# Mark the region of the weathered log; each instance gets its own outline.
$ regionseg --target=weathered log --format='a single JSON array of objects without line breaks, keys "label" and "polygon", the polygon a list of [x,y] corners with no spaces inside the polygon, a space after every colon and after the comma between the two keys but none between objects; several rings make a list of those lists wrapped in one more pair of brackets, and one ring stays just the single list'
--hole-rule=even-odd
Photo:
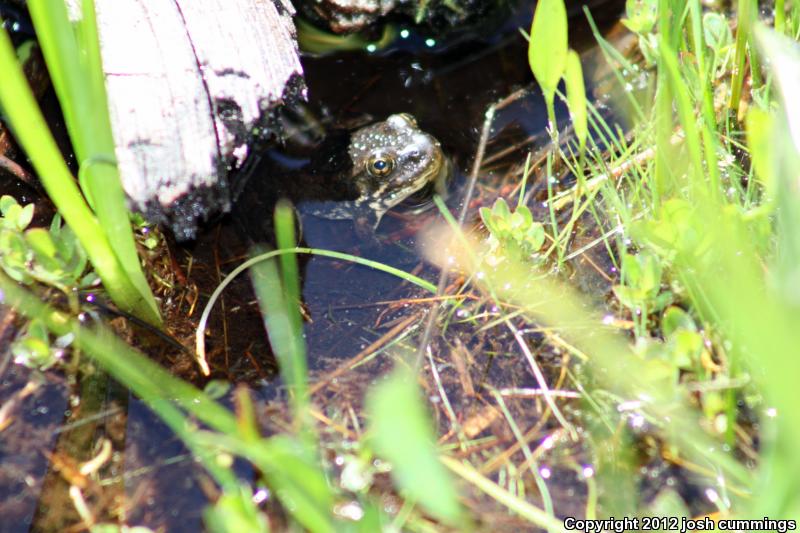
[{"label": "weathered log", "polygon": [[279,107],[306,95],[297,48],[292,6],[285,0],[95,0],[100,40],[116,153],[123,185],[132,207],[153,222],[166,223],[180,240],[192,239],[200,222],[231,206],[227,174],[242,165],[255,139],[264,139],[277,133],[276,114]]}]

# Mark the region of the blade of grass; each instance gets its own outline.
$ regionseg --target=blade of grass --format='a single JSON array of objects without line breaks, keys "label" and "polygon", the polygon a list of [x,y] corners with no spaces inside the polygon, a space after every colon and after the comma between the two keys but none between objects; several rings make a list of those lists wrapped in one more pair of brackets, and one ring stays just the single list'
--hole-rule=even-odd
[{"label": "blade of grass", "polygon": [[68,169],[39,109],[16,59],[11,43],[5,31],[0,31],[0,65],[4,78],[0,86],[0,101],[16,138],[27,153],[45,189],[64,218],[81,241],[94,267],[112,298],[121,308],[153,324],[160,324],[160,317],[151,303],[152,295],[148,292],[146,296],[132,282],[124,269],[120,264],[101,226],[85,202]]},{"label": "blade of grass", "polygon": [[447,456],[440,456],[441,462],[457,475],[503,505],[511,511],[534,524],[551,532],[567,533],[569,531],[564,527],[563,522],[546,513],[545,511],[534,506],[505,490],[476,470],[470,465]]},{"label": "blade of grass", "polygon": [[93,209],[121,266],[154,315],[158,316],[158,309],[141,268],[115,159],[114,144],[110,123],[93,3],[89,0],[82,2],[83,19],[74,27],[69,20],[63,0],[30,0],[28,6],[50,74],[62,109],[69,134],[80,166],[78,176],[84,195]]},{"label": "blade of grass", "polygon": [[[287,253],[277,255],[281,266],[279,277],[274,258],[255,264],[250,269],[252,282],[272,349],[279,363],[281,375],[289,390],[295,421],[310,443],[314,442],[310,433],[312,425],[308,417],[309,397],[306,354],[306,348],[303,336],[302,321],[299,309],[301,304],[299,275],[296,254]],[[279,202],[275,210],[275,221],[276,241],[280,248],[289,250],[295,247],[295,229],[294,212],[288,202]],[[258,247],[252,251],[258,253]]]},{"label": "blade of grass", "polygon": [[452,526],[460,526],[461,531],[467,525],[452,480],[437,458],[434,435],[430,418],[421,399],[413,374],[403,367],[398,367],[388,379],[371,389],[365,401],[371,428],[371,441],[377,452],[392,463],[392,476],[396,484],[407,497],[417,503],[432,515]]},{"label": "blade of grass", "polygon": [[423,288],[434,294],[436,293],[436,288],[433,284],[413,275],[396,268],[377,262],[348,254],[329,250],[295,247],[293,248],[270,251],[254,257],[246,261],[233,270],[215,289],[211,295],[202,313],[195,336],[196,358],[202,371],[208,376],[209,370],[208,365],[205,359],[205,329],[212,308],[224,289],[240,274],[259,262],[264,261],[283,254],[298,254],[298,253],[315,255],[348,261],[388,273]]},{"label": "blade of grass", "polygon": [[671,94],[674,100],[680,123],[684,130],[685,144],[688,150],[695,179],[689,182],[705,190],[708,186],[702,177],[705,173],[701,145],[701,136],[697,128],[691,96],[681,76],[676,53],[671,49],[667,47],[667,43],[662,41],[661,52],[661,62],[659,67],[663,67],[663,74],[668,80]]},{"label": "blade of grass", "polygon": [[[626,58],[610,43],[603,36],[596,24],[589,10],[588,6],[583,6],[584,13],[590,26],[593,36],[600,48],[607,63],[611,66],[611,70],[620,87],[626,87],[627,81],[621,71],[631,72],[636,70],[636,66],[634,65]],[[635,119],[641,122],[645,121],[645,115],[641,105],[634,95],[632,91],[624,91],[623,93],[635,115]]]},{"label": "blade of grass", "polygon": [[716,196],[720,194],[720,180],[719,167],[717,159],[717,127],[713,101],[713,90],[709,81],[709,71],[706,65],[706,46],[703,38],[702,13],[699,0],[689,0],[693,48],[697,62],[699,77],[696,94],[700,95],[701,108],[703,120],[702,136],[705,153],[706,169],[709,179],[710,193]]},{"label": "blade of grass", "polygon": [[[49,330],[56,335],[72,334],[78,347],[91,357],[113,377],[127,386],[153,409],[155,413],[173,428],[192,450],[197,450],[201,459],[216,461],[217,453],[210,454],[205,451],[224,449],[242,456],[254,463],[264,475],[280,501],[297,522],[312,531],[325,533],[337,531],[331,513],[334,496],[319,465],[302,442],[285,437],[267,439],[255,438],[256,432],[251,429],[242,429],[240,422],[233,414],[193,386],[168,374],[164,369],[127,345],[102,325],[93,330],[82,326],[79,321],[53,309],[19,286],[0,271],[0,303],[11,306],[25,316],[41,318]],[[191,422],[177,407],[191,414],[218,433],[194,430]],[[223,473],[216,466],[210,469],[227,490],[233,487],[229,474]]]},{"label": "blade of grass", "polygon": [[[574,127],[575,134],[578,138],[580,151],[582,160],[585,149],[588,132],[588,106],[586,97],[586,93],[580,57],[574,50],[570,50],[567,57],[564,77],[566,89],[568,105]],[[580,179],[583,179],[582,173]]]},{"label": "blade of grass", "polygon": [[[759,321],[743,326],[747,330],[735,332],[748,340],[751,364],[761,363],[766,367],[765,393],[777,408],[773,437],[765,454],[762,485],[754,506],[755,511],[773,516],[800,516],[800,484],[794,476],[779,473],[800,471],[800,458],[795,451],[797,441],[800,437],[800,414],[796,409],[796,376],[800,374],[800,361],[785,350],[795,343],[800,321],[797,317],[800,306],[800,291],[797,284],[800,255],[800,233],[796,225],[800,217],[800,197],[796,189],[796,170],[800,160],[800,118],[797,114],[797,92],[800,88],[800,46],[764,27],[757,27],[754,34],[776,80],[782,103],[779,119],[773,121],[771,163],[765,170],[775,173],[769,179],[776,187],[779,253],[772,259],[771,278],[765,281],[755,265],[735,263],[738,272],[749,266],[751,271],[738,273],[745,287],[759,310]],[[740,231],[730,243],[728,253],[740,253],[740,249],[759,257],[747,233]],[[744,318],[742,309],[732,305],[731,296],[717,287],[729,311],[740,323]]]},{"label": "blade of grass", "polygon": [[[296,247],[296,242],[294,211],[288,202],[283,201],[278,203],[275,210],[275,223],[276,241],[279,249],[292,249]],[[278,255],[281,266],[283,283],[288,301],[291,305],[299,304],[301,300],[300,287],[300,278],[296,254],[286,254]],[[301,316],[297,313],[293,315],[296,322],[293,326],[299,330],[301,325]]]},{"label": "blade of grass", "polygon": [[746,69],[747,50],[747,46],[751,39],[750,35],[751,31],[754,14],[757,8],[757,3],[753,0],[738,0],[737,9],[738,20],[737,25],[735,43],[735,54],[733,76],[731,83],[731,94],[728,106],[734,118],[738,115],[739,108]]},{"label": "blade of grass", "polygon": [[307,380],[307,369],[305,348],[297,301],[289,301],[285,287],[282,283],[274,258],[269,260],[261,261],[253,265],[250,270],[252,281],[272,350],[278,361],[281,375],[288,389],[294,418],[301,427],[305,426],[309,396]]}]

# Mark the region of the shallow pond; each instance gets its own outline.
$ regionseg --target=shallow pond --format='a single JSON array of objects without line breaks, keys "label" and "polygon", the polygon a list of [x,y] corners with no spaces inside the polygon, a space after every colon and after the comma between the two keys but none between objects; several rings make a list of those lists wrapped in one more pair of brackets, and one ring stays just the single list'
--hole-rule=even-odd
[{"label": "shallow pond", "polygon": [[[466,176],[477,146],[486,107],[524,88],[519,98],[499,111],[494,121],[471,221],[478,208],[511,191],[527,153],[547,145],[545,108],[527,64],[527,43],[518,29],[528,27],[534,3],[525,2],[486,36],[475,33],[444,42],[398,27],[398,40],[388,48],[374,53],[344,52],[303,59],[309,91],[309,110],[327,125],[343,125],[383,119],[394,112],[413,113],[422,128],[439,139],[455,170],[447,201],[452,211],[459,210]],[[419,300],[430,295],[393,276],[350,263],[314,256],[301,258],[306,341],[316,401],[326,416],[335,417],[349,409],[358,409],[364,387],[391,367],[391,360],[378,351],[371,362],[345,375],[336,372],[344,363],[397,341],[399,333],[416,335],[427,305]],[[141,402],[112,386],[103,405],[97,406],[93,429],[106,435],[122,453],[115,457],[105,491],[92,497],[100,500],[125,495],[127,523],[164,527],[169,531],[198,531],[201,527],[201,512],[206,502],[216,495],[210,481],[191,460],[182,444]],[[0,463],[15,466],[0,479],[0,515],[14,519],[0,523],[0,531],[51,530],[75,521],[71,512],[53,513],[58,506],[70,506],[69,501],[51,496],[66,487],[44,455],[66,431],[63,426],[71,384],[50,378],[31,399],[21,398],[18,425],[29,429],[0,444]],[[266,432],[279,430],[283,394],[248,280],[243,276],[218,302],[210,327],[209,358],[213,378],[249,385],[265,414],[274,413],[276,421],[263,420]],[[375,260],[435,282],[439,271],[419,256],[417,233],[440,217],[436,209],[411,214],[400,208],[385,215],[374,240],[363,240],[350,221],[329,221],[310,216],[301,221],[304,242],[312,247],[341,251]],[[245,257],[247,247],[235,220],[228,216],[187,247],[171,246],[172,264],[188,288],[169,297],[170,315],[196,316],[216,283]],[[452,333],[470,351],[494,357],[475,362],[474,379],[491,382],[492,387],[521,390],[537,385],[519,359],[504,357],[514,342],[507,332],[474,333],[467,316],[455,316]],[[577,512],[584,488],[572,472],[564,470],[550,488],[560,514]],[[188,356],[164,348],[155,356],[178,374],[202,386],[205,382]],[[599,61],[582,15],[574,17],[570,31],[573,47],[583,51],[588,61]],[[451,376],[443,380],[456,409],[477,417],[481,405],[460,390],[463,383]],[[10,398],[29,377],[28,372],[11,364],[0,377],[0,399]],[[603,274],[586,285],[602,301],[613,273],[601,257],[594,269]],[[250,198],[237,208],[247,210],[247,217],[271,217],[271,206]],[[603,4],[594,11],[596,19],[611,23],[620,9]],[[548,373],[555,381],[560,371],[558,354],[544,353]],[[541,214],[542,183],[531,183],[534,214]],[[188,334],[187,323],[171,325],[177,337]],[[256,474],[243,465],[239,475],[255,478]],[[36,447],[10,446],[35,439]],[[497,527],[514,529],[513,519]],[[517,407],[513,409],[522,417],[531,418]],[[583,67],[590,73],[597,64]],[[558,116],[567,117],[562,105]],[[532,344],[542,341],[533,334]]]}]

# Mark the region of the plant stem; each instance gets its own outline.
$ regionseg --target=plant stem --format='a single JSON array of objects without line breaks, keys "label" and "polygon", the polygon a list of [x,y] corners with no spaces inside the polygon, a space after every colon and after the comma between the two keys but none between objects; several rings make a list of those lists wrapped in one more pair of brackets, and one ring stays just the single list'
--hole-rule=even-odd
[{"label": "plant stem", "polygon": [[155,308],[132,282],[118,261],[102,228],[86,203],[65,163],[30,90],[17,61],[8,35],[3,30],[0,34],[0,69],[5,77],[0,85],[0,100],[18,141],[28,154],[46,191],[85,249],[94,267],[112,298],[124,310],[130,312],[155,325],[160,325],[160,318]]}]

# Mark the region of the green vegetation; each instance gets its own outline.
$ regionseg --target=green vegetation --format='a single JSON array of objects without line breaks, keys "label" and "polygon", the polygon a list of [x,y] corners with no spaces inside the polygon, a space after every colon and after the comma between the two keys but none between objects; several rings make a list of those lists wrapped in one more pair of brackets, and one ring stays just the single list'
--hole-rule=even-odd
[{"label": "green vegetation", "polygon": [[[763,448],[759,482],[739,467],[727,453],[713,453],[702,458],[727,482],[709,483],[719,489],[736,487],[731,496],[714,500],[722,512],[744,516],[799,517],[800,511],[796,481],[778,473],[796,471],[796,459],[782,451],[800,437],[800,421],[791,407],[796,398],[787,377],[800,370],[790,352],[798,325],[793,281],[797,202],[791,163],[798,157],[792,141],[793,103],[800,57],[797,44],[754,22],[755,2],[741,1],[735,44],[731,42],[729,23],[720,13],[703,13],[697,1],[629,2],[627,26],[638,33],[643,57],[654,66],[654,102],[647,101],[652,93],[640,90],[641,101],[633,101],[630,109],[653,109],[652,115],[641,114],[632,146],[625,146],[604,123],[595,123],[597,137],[615,148],[609,161],[594,154],[593,189],[582,191],[580,179],[575,191],[589,194],[578,209],[606,213],[599,224],[608,228],[608,219],[624,221],[618,236],[605,242],[620,258],[621,283],[613,288],[620,304],[632,312],[636,352],[627,356],[609,339],[581,347],[599,373],[618,368],[652,367],[648,381],[648,369],[611,375],[603,385],[623,397],[662,397],[643,410],[685,407],[683,416],[711,429],[706,436],[678,420],[662,421],[663,436],[685,460],[704,447],[713,448],[710,438],[735,448],[742,410],[778,411],[777,421],[764,420],[777,437]],[[559,328],[582,314],[576,303],[538,304],[536,318]],[[540,280],[528,299],[515,284],[513,300],[528,307],[553,290]],[[602,43],[610,58],[632,77],[641,75],[640,67],[621,58],[607,43]],[[750,83],[747,142],[739,119],[745,78]],[[701,392],[696,409],[684,404],[689,390]],[[608,169],[623,168],[621,184],[608,181]],[[798,27],[797,8],[790,12],[784,30]],[[581,337],[564,330],[563,335],[580,347]],[[727,109],[714,104],[728,89]],[[772,97],[774,76],[781,94]],[[552,246],[568,246],[568,239],[559,239]],[[667,374],[658,380],[657,362]],[[530,284],[529,277],[521,276],[517,283]],[[744,384],[753,379],[759,392]],[[748,150],[755,164],[753,169],[745,155]],[[759,72],[764,63],[772,66],[769,71]],[[706,422],[689,414],[699,412]]]},{"label": "green vegetation", "polygon": [[[69,310],[74,314],[81,310],[76,291],[97,285],[100,281],[93,272],[86,273],[87,258],[85,252],[68,226],[62,226],[60,215],[54,216],[49,229],[39,228],[28,229],[34,214],[34,204],[20,206],[11,196],[2,196],[0,200],[0,251],[0,268],[10,277],[19,283],[30,286],[35,282],[58,290],[67,298]],[[72,340],[71,336],[52,339],[40,319],[34,319],[28,323],[22,335],[15,340],[11,350],[17,363],[44,369],[56,364]]]},{"label": "green vegetation", "polygon": [[[529,62],[546,98],[554,147],[540,168],[524,165],[514,200],[492,198],[479,212],[487,234],[479,238],[445,212],[450,227],[437,235],[431,260],[465,275],[455,294],[440,294],[434,285],[409,273],[336,252],[297,247],[291,208],[279,204],[275,217],[277,250],[252,250],[253,258],[229,274],[231,279],[248,267],[289,400],[284,431],[264,438],[253,402],[245,387],[235,390],[235,414],[198,389],[174,377],[103,327],[87,328],[75,319],[74,291],[95,282],[84,270],[87,256],[116,303],[155,323],[157,317],[129,237],[120,240],[98,228],[130,228],[128,221],[103,222],[122,200],[115,184],[108,200],[99,184],[115,173],[106,118],[96,118],[102,83],[94,73],[91,99],[81,97],[70,77],[85,70],[84,64],[52,66],[77,54],[70,39],[95,43],[90,15],[76,35],[50,26],[43,46],[63,105],[76,102],[65,115],[81,166],[81,198],[22,82],[5,36],[0,37],[0,67],[14,82],[0,84],[0,94],[11,123],[68,225],[55,218],[49,230],[28,229],[33,208],[0,198],[0,293],[5,301],[33,320],[15,345],[15,354],[33,367],[54,365],[54,352],[74,345],[149,404],[200,461],[222,492],[204,516],[210,531],[269,531],[270,521],[253,499],[254,488],[234,475],[229,458],[240,457],[256,466],[293,524],[313,532],[400,530],[427,531],[485,529],[494,516],[481,514],[489,503],[527,526],[562,532],[557,495],[551,493],[553,471],[571,472],[586,495],[577,508],[588,518],[631,515],[691,516],[697,511],[718,517],[800,519],[800,454],[800,412],[795,408],[800,362],[793,352],[800,326],[800,200],[796,181],[800,160],[800,109],[794,99],[800,88],[800,46],[788,36],[800,36],[800,3],[785,11],[781,1],[772,30],[755,20],[756,2],[739,0],[737,25],[729,14],[702,9],[698,0],[630,0],[625,25],[638,35],[640,61],[628,59],[596,33],[621,89],[619,107],[630,111],[633,133],[625,137],[585,100],[579,57],[567,48],[567,20],[562,0],[541,0],[531,29]],[[306,361],[297,254],[316,254],[382,269],[442,298],[439,334],[443,353],[428,353],[429,369],[415,376],[413,329],[405,330],[388,344],[394,371],[366,388],[363,412],[343,414],[337,405],[318,411]],[[537,390],[484,388],[480,415],[455,410],[439,373],[455,366],[467,401],[472,384],[458,330],[498,337],[486,357],[517,364],[536,378]],[[608,278],[608,302],[599,302],[576,290],[562,272],[590,249],[602,250],[619,275]],[[680,470],[704,496],[691,507],[668,482],[649,500],[641,494],[646,460]],[[558,139],[553,104],[564,80],[575,138]],[[547,220],[538,221],[523,199],[533,179],[546,179]],[[67,312],[57,310],[20,285],[53,287],[68,296]],[[48,19],[40,2],[30,1],[37,26],[66,21],[62,6]],[[329,417],[349,429],[334,437],[320,430],[317,420]],[[596,230],[589,245],[579,245],[574,231],[587,224]],[[505,440],[481,436],[485,429],[502,422]],[[509,398],[528,394],[526,410],[511,407]],[[438,428],[448,428],[447,435],[435,435],[430,409],[435,403]],[[334,451],[346,464],[339,473],[325,453]],[[400,508],[385,504],[385,496],[402,497]],[[198,345],[205,335],[206,311],[198,332]],[[556,168],[576,179],[555,179]],[[390,471],[391,484],[375,482]]]},{"label": "green vegetation", "polygon": [[28,155],[44,187],[61,214],[84,248],[95,270],[114,301],[121,308],[155,325],[160,324],[158,308],[142,271],[118,174],[105,94],[104,78],[100,62],[93,1],[82,2],[82,20],[74,25],[68,19],[65,4],[59,0],[33,0],[27,4],[38,32],[52,82],[58,96],[79,166],[80,191],[49,130],[23,75],[10,41],[5,32],[0,32],[0,69],[3,73],[3,82],[0,86],[0,108],[19,143]]}]

